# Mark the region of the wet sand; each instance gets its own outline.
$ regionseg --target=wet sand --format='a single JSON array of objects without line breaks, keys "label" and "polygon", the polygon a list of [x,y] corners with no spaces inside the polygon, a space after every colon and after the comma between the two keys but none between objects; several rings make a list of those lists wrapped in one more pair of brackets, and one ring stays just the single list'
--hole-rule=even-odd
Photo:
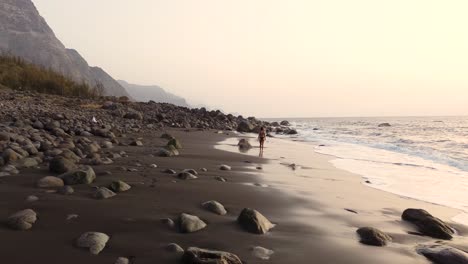
[{"label": "wet sand", "polygon": [[[92,186],[76,186],[74,195],[67,196],[46,192],[35,187],[36,180],[52,174],[43,165],[41,169],[24,169],[19,175],[0,178],[0,219],[5,219],[11,214],[21,209],[32,208],[38,213],[38,220],[30,231],[13,231],[2,225],[0,229],[0,243],[2,247],[2,263],[114,263],[118,256],[133,257],[133,263],[175,263],[167,260],[164,246],[174,242],[184,247],[193,246],[228,251],[236,254],[246,263],[430,263],[415,252],[414,247],[419,243],[435,241],[431,238],[409,235],[407,231],[416,231],[414,227],[399,220],[405,208],[423,208],[446,221],[458,213],[453,209],[409,199],[374,189],[362,184],[359,176],[336,169],[329,162],[329,157],[314,153],[310,147],[300,143],[269,139],[263,157],[258,157],[258,149],[254,148],[247,153],[239,153],[235,145],[237,136],[197,131],[170,131],[184,146],[180,156],[167,158],[150,156],[167,141],[159,138],[161,132],[150,135],[135,135],[143,138],[144,147],[118,146],[111,151],[125,150],[130,156],[116,160],[114,164],[93,167],[97,173],[111,171],[112,175],[99,174]],[[235,221],[241,210],[246,207],[257,209],[278,226],[265,235],[255,235],[242,231]],[[208,227],[196,233],[182,234],[161,223],[160,218],[176,218],[181,213],[190,213],[198,216],[207,223]],[[86,231],[104,232],[112,237],[104,250],[96,256],[74,246],[74,240]],[[360,226],[372,226],[389,233],[395,242],[384,248],[365,246],[359,243],[355,231]],[[93,186],[105,186],[117,179],[123,180],[133,186],[131,190],[106,200],[96,200],[91,197]],[[179,180],[160,171],[168,168],[178,170],[193,168],[199,172],[199,179],[188,181]],[[218,200],[229,210],[226,216],[216,215],[201,208],[200,203],[210,200]],[[276,251],[269,261],[256,259],[250,250],[254,246],[261,246]],[[468,228],[450,222],[462,236],[468,234]],[[29,194],[39,196],[39,201],[29,202],[24,201]],[[232,171],[219,171],[219,164],[232,165]],[[466,244],[466,239],[457,236],[451,243]],[[302,165],[301,169],[293,170],[285,165],[291,163]],[[136,168],[138,172],[123,171],[121,167]],[[77,214],[78,218],[66,221],[68,214]],[[214,180],[217,175],[229,180],[225,182]],[[149,168],[152,163],[157,164],[159,168]],[[207,168],[208,172],[202,172],[199,168]],[[356,210],[356,214],[344,209]]]}]

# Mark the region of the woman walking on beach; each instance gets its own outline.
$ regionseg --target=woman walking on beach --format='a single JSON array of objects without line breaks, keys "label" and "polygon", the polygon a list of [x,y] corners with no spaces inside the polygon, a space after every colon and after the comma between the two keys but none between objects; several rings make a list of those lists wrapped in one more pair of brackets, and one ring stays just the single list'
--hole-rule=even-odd
[{"label": "woman walking on beach", "polygon": [[260,144],[260,150],[262,151],[264,148],[264,143],[266,139],[266,132],[264,127],[261,127],[258,137]]}]

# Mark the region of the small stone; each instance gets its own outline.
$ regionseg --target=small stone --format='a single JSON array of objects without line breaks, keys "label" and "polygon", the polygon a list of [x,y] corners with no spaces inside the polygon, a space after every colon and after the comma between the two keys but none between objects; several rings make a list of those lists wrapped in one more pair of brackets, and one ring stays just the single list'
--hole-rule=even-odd
[{"label": "small stone", "polygon": [[221,165],[220,168],[220,170],[229,171],[232,169],[230,166],[226,165]]},{"label": "small stone", "polygon": [[166,169],[162,171],[164,173],[171,174],[175,175],[173,174],[177,174],[178,173],[174,170],[170,169]]},{"label": "small stone", "polygon": [[37,182],[37,187],[42,188],[56,188],[63,187],[64,185],[64,183],[62,179],[57,177],[51,176],[47,176],[42,178]]},{"label": "small stone", "polygon": [[224,178],[220,176],[217,176],[216,175],[215,180],[223,182],[227,182],[228,181]]},{"label": "small stone", "polygon": [[169,244],[165,247],[168,252],[175,253],[184,253],[184,249],[177,244],[175,243],[171,243]]},{"label": "small stone", "polygon": [[158,168],[158,165],[154,164],[152,164],[151,163],[150,168]]},{"label": "small stone", "polygon": [[119,180],[120,181],[115,181],[111,183],[110,188],[112,191],[117,192],[123,192],[127,191],[131,189],[131,186],[124,182]]},{"label": "small stone", "polygon": [[129,144],[132,146],[143,146],[143,143],[141,141],[137,140],[133,141]]},{"label": "small stone", "polygon": [[193,247],[189,247],[185,252],[182,258],[183,262],[189,264],[243,264],[239,257],[231,253],[227,252],[219,251],[204,249]]},{"label": "small stone", "polygon": [[360,242],[367,245],[378,246],[384,246],[388,243],[392,241],[392,238],[383,232],[375,228],[369,227],[364,227],[360,228],[356,231],[360,237]]},{"label": "small stone", "polygon": [[40,199],[36,196],[33,195],[29,196],[26,198],[26,202],[35,202],[39,200]]},{"label": "small stone", "polygon": [[197,179],[198,177],[188,172],[182,172],[180,173],[179,173],[177,177],[180,179],[185,180],[190,180]]},{"label": "small stone", "polygon": [[257,246],[252,249],[252,254],[257,258],[263,260],[269,260],[272,254],[273,256],[274,252],[275,251],[268,249],[264,248],[264,247]]},{"label": "small stone", "polygon": [[30,229],[37,219],[37,215],[36,212],[31,209],[27,209],[18,212],[10,216],[7,221],[8,226],[13,229],[18,230],[26,230]]},{"label": "small stone", "polygon": [[70,195],[74,193],[74,188],[72,186],[66,185],[58,189],[58,193],[62,194],[63,195]]},{"label": "small stone", "polygon": [[130,262],[128,258],[124,257],[120,257],[116,260],[115,264],[129,264]]},{"label": "small stone", "polygon": [[107,199],[112,197],[116,195],[114,192],[105,187],[101,187],[96,190],[96,191],[93,195],[94,198],[97,199]]},{"label": "small stone", "polygon": [[192,169],[186,169],[181,172],[187,172],[197,176],[198,174],[198,172],[196,170]]},{"label": "small stone", "polygon": [[173,220],[169,218],[166,218],[159,220],[162,221],[160,222],[172,229],[173,228],[175,227],[175,224]]},{"label": "small stone", "polygon": [[76,214],[71,214],[67,215],[66,221],[67,220],[68,221],[78,218],[78,215]]},{"label": "small stone", "polygon": [[49,170],[50,172],[59,173],[65,173],[72,170],[76,168],[76,166],[74,162],[73,161],[60,156],[57,156],[49,162]]},{"label": "small stone", "polygon": [[173,138],[172,139],[171,138],[167,144],[167,146],[172,146],[176,148],[177,149],[182,149],[182,145],[181,144],[177,139]]},{"label": "small stone", "polygon": [[220,203],[216,201],[212,200],[213,201],[209,201],[202,203],[202,207],[206,209],[207,210],[219,215],[226,215],[227,213],[227,212],[223,205]]},{"label": "small stone", "polygon": [[208,170],[205,168],[204,168],[199,169],[203,172],[207,172]]},{"label": "small stone", "polygon": [[109,237],[109,236],[103,233],[95,232],[86,232],[79,237],[76,242],[76,245],[81,248],[89,248],[89,250],[92,254],[96,255],[100,253],[105,247],[110,238]]},{"label": "small stone", "polygon": [[198,231],[205,228],[207,226],[206,223],[196,216],[187,214],[186,213],[182,213],[179,218],[179,227],[181,232],[184,233],[190,233]]},{"label": "small stone", "polygon": [[443,245],[433,244],[431,245],[422,245],[418,246],[416,250],[419,254],[423,255],[434,263],[437,264],[468,264],[468,253],[458,249],[449,246]]},{"label": "small stone", "polygon": [[68,172],[59,176],[63,180],[66,185],[87,184],[91,183],[96,179],[96,175],[92,167],[88,166],[85,166]]}]

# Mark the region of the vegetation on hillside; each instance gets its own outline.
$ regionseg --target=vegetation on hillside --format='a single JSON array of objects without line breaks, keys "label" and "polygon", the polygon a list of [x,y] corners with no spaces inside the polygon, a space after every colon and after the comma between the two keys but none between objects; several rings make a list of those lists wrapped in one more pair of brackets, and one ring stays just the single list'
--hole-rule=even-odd
[{"label": "vegetation on hillside", "polygon": [[6,55],[0,55],[0,88],[3,86],[16,90],[22,90],[35,91],[41,93],[54,94],[66,96],[88,97],[96,97],[101,95],[103,90],[102,84],[95,87],[92,87],[85,83],[78,83],[70,78],[65,76],[50,69],[46,69],[42,67],[35,65],[25,61],[20,58]]}]

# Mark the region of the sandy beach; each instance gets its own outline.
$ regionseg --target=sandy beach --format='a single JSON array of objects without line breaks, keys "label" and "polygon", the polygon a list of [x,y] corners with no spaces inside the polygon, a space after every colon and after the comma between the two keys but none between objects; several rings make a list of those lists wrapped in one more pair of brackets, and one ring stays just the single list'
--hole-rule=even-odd
[{"label": "sandy beach", "polygon": [[[255,147],[246,153],[239,153],[236,144],[240,136],[231,132],[219,134],[214,131],[169,131],[184,144],[180,156],[166,158],[152,156],[157,148],[166,144],[166,140],[160,138],[161,132],[128,136],[118,140],[124,141],[133,136],[142,138],[143,146],[115,146],[113,152],[126,151],[129,157],[117,159],[114,164],[93,166],[98,176],[93,185],[76,185],[74,194],[66,196],[35,187],[35,181],[51,174],[46,167],[22,170],[20,175],[1,178],[0,191],[2,196],[0,214],[2,219],[21,209],[32,208],[38,213],[38,220],[30,231],[12,231],[5,226],[1,227],[0,242],[3,246],[2,257],[6,263],[114,263],[118,257],[127,257],[134,263],[178,263],[165,248],[168,243],[176,243],[184,248],[192,246],[226,251],[236,254],[246,263],[430,263],[426,258],[416,253],[415,248],[418,244],[436,242],[432,238],[408,234],[417,231],[413,225],[401,221],[401,214],[407,208],[422,208],[451,224],[458,233],[449,243],[467,251],[466,240],[461,237],[468,232],[467,227],[449,221],[458,212],[453,209],[393,195],[364,185],[360,176],[334,168],[327,156],[314,153],[310,145],[281,139],[269,139],[262,158]],[[256,209],[277,225],[264,236],[244,232],[235,221],[245,207]],[[182,212],[198,216],[207,223],[207,228],[194,233],[183,234],[161,222],[165,218],[176,219]],[[103,251],[97,256],[75,246],[74,241],[83,233],[90,231],[104,232],[111,238]],[[394,240],[386,247],[370,247],[360,243],[355,229],[370,225],[389,234]],[[93,186],[106,186],[114,180],[122,180],[133,186],[130,190],[105,200],[92,199]],[[194,169],[199,172],[198,179],[185,181],[163,172],[166,169]],[[211,200],[221,201],[229,213],[223,216],[214,214],[201,207],[201,203]],[[269,260],[261,260],[254,256],[252,247],[260,246],[275,251]],[[219,171],[220,164],[231,165],[232,171]],[[26,198],[31,195],[37,196],[39,201],[27,202]],[[299,167],[293,171],[287,164],[296,163]],[[216,180],[217,175],[226,178],[226,183]],[[70,214],[77,214],[76,218],[66,220]],[[158,168],[151,168],[150,164],[157,164]]]}]

